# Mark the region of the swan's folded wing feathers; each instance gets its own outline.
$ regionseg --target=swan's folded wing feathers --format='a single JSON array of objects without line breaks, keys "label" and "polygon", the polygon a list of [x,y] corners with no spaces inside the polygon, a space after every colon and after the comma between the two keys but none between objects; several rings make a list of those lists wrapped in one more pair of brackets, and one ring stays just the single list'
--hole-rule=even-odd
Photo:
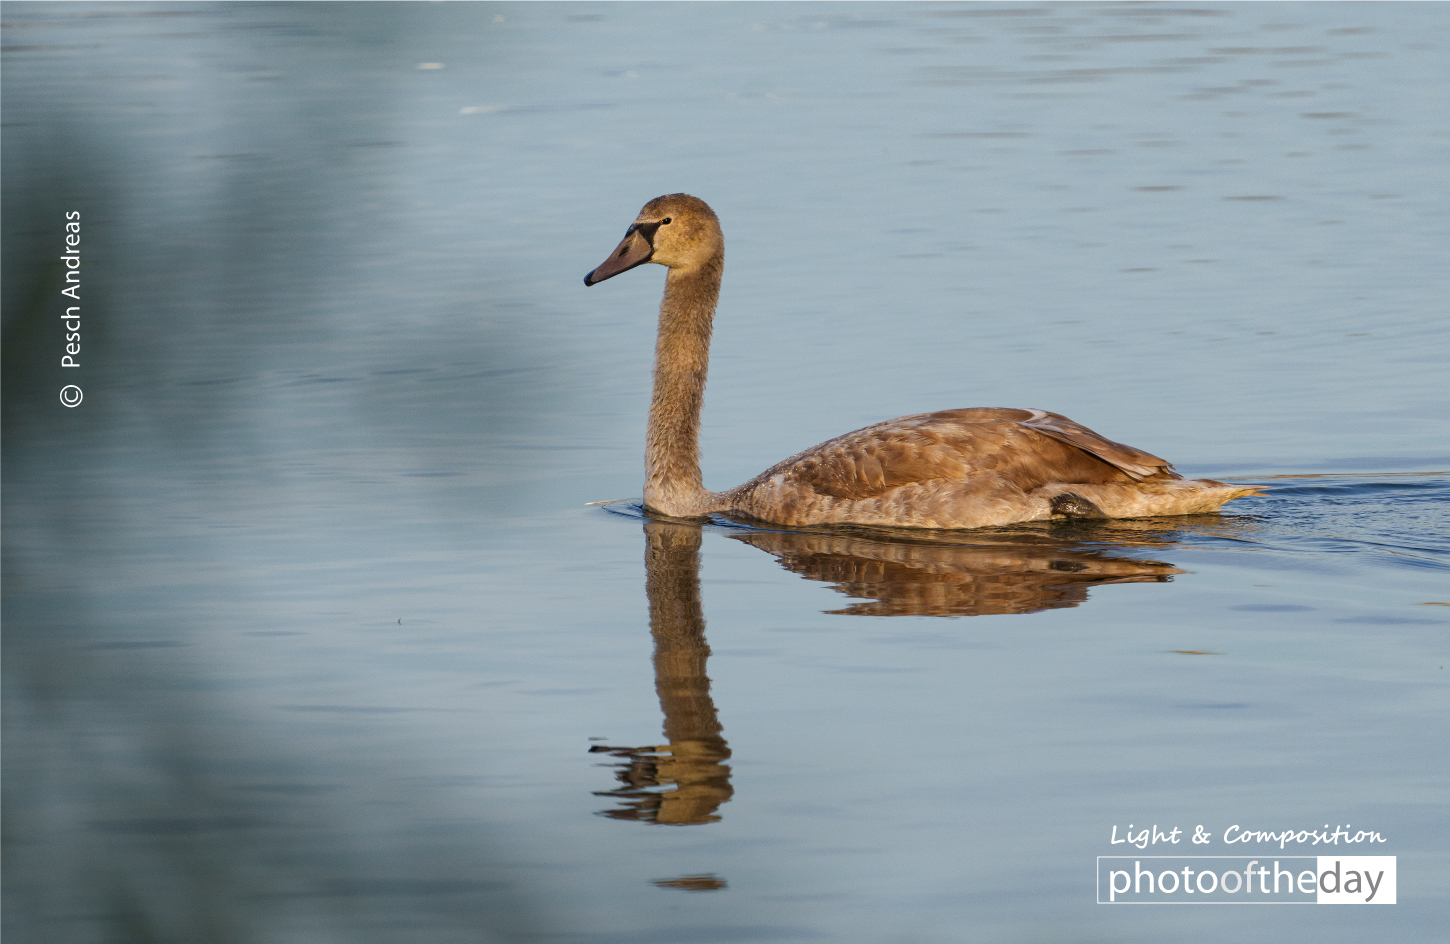
[{"label": "swan's folded wing feathers", "polygon": [[[857,501],[875,498],[901,486],[937,481],[963,480],[978,473],[993,474],[1027,492],[1053,481],[1100,482],[1113,480],[1100,462],[1137,482],[1180,478],[1166,460],[1102,436],[1064,416],[1040,410],[977,408],[908,416],[870,426],[836,438],[787,459],[759,477],[756,482],[787,482],[833,499]],[[1059,445],[1047,450],[1039,435]]]},{"label": "swan's folded wing feathers", "polygon": [[1166,460],[1130,446],[1108,439],[1064,416],[1040,410],[1031,410],[1029,418],[1017,421],[1018,425],[1036,431],[1086,452],[1119,469],[1137,481],[1152,479],[1180,479],[1181,477]]},{"label": "swan's folded wing feathers", "polygon": [[780,471],[789,479],[818,493],[840,499],[857,500],[871,498],[903,485],[926,481],[961,478],[971,470],[963,455],[962,443],[949,441],[932,429],[894,427],[890,424],[879,424],[827,442],[783,463],[761,478]]}]

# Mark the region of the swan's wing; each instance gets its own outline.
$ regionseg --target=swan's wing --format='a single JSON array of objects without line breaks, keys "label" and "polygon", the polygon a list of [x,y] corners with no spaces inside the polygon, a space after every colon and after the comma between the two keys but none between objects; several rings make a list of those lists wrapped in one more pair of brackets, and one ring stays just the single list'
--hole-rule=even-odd
[{"label": "swan's wing", "polygon": [[1166,478],[1177,479],[1182,478],[1166,460],[1143,451],[1106,438],[1066,417],[1040,410],[1029,410],[1030,417],[1016,421],[1018,425],[1036,431],[1084,451],[1119,469],[1137,481]]},{"label": "swan's wing", "polygon": [[971,470],[969,443],[962,443],[959,437],[945,438],[930,430],[902,427],[897,423],[880,424],[831,440],[782,463],[761,478],[782,472],[789,481],[808,487],[818,494],[846,500],[860,500],[875,497],[900,486],[926,481],[964,478]]},{"label": "swan's wing", "polygon": [[964,480],[981,473],[1028,491],[1051,482],[1108,482],[1116,476],[1102,462],[1135,480],[1180,478],[1165,460],[1103,437],[1065,417],[1039,410],[990,408],[945,411],[904,417],[870,426],[817,445],[776,465],[746,486],[767,487],[802,486],[829,498],[857,501],[874,498],[900,486],[944,480]]}]

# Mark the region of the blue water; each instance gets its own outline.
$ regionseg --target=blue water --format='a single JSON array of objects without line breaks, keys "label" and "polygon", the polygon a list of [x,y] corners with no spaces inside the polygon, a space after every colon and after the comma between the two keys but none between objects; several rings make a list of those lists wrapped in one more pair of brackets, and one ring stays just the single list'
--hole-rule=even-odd
[{"label": "blue water", "polygon": [[[1440,940],[1449,912],[1446,643],[1450,614],[1450,405],[1444,384],[1450,10],[1444,4],[5,4],[4,11],[5,930],[21,941],[479,941]],[[933,534],[654,522],[638,506],[659,271],[649,266],[588,290],[580,284],[650,197],[695,192],[720,213],[729,250],[702,436],[706,486],[729,487],[816,441],[892,416],[970,405],[1048,408],[1173,461],[1182,472],[1269,486],[1216,515]],[[1387,837],[1367,853],[1398,857],[1398,904],[1384,909],[1121,908],[1096,905],[1094,866],[1129,825],[1208,829],[1215,842],[1170,853],[1275,855],[1277,846],[1228,849],[1223,830],[1351,827]],[[64,213],[82,212],[82,367],[60,368]],[[65,383],[85,389],[79,408],[59,404]]]}]

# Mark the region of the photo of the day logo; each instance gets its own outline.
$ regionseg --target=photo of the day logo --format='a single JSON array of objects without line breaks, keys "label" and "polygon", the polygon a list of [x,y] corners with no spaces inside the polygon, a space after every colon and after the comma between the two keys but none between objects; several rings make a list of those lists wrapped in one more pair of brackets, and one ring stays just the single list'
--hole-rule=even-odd
[{"label": "photo of the day logo", "polygon": [[1097,859],[1097,901],[1101,904],[1314,904],[1396,904],[1396,856],[1286,856],[1254,858],[1239,856],[1102,856]]}]

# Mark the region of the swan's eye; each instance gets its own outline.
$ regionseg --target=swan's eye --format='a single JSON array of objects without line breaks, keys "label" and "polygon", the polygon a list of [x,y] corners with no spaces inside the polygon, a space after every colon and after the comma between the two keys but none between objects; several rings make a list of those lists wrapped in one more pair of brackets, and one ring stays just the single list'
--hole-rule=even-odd
[{"label": "swan's eye", "polygon": [[673,219],[668,217],[661,220],[661,225],[669,224]]}]

